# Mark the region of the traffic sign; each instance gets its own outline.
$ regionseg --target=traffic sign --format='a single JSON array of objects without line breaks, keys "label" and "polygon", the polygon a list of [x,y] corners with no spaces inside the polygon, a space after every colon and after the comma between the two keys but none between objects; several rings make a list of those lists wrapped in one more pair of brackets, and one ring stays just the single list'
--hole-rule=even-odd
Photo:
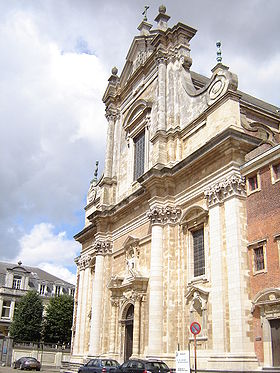
[{"label": "traffic sign", "polygon": [[201,327],[199,323],[195,321],[196,322],[193,322],[190,326],[190,330],[192,334],[197,335],[200,333],[201,329]]}]

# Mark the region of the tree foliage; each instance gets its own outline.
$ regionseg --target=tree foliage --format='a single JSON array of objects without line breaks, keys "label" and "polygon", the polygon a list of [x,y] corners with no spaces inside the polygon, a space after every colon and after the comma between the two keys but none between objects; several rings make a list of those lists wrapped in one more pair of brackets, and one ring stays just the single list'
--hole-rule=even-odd
[{"label": "tree foliage", "polygon": [[45,342],[56,343],[63,343],[67,344],[71,342],[71,331],[73,314],[73,310],[74,302],[72,297],[68,295],[62,295],[51,299],[45,310],[45,315],[43,325],[43,337]]},{"label": "tree foliage", "polygon": [[43,305],[41,299],[36,291],[30,291],[24,296],[23,296],[18,304],[15,312],[14,317],[9,330],[11,335],[15,341],[34,341],[36,342],[40,340],[41,334],[42,319]]}]

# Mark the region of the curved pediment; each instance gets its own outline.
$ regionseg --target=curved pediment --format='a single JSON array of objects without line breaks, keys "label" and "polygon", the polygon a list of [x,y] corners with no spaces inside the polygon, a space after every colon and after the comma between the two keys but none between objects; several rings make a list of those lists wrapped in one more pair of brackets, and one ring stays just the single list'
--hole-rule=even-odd
[{"label": "curved pediment", "polygon": [[189,228],[200,224],[206,221],[206,219],[208,215],[208,210],[207,210],[203,207],[199,205],[194,205],[187,209],[184,213],[181,219],[180,224]]},{"label": "curved pediment", "polygon": [[257,293],[253,301],[252,302],[252,312],[254,311],[255,307],[259,307],[267,305],[272,305],[276,303],[280,303],[280,288],[266,288]]},{"label": "curved pediment", "polygon": [[137,100],[131,107],[127,114],[126,113],[125,119],[123,125],[125,130],[130,133],[136,128],[142,125],[145,121],[147,117],[151,110],[152,105],[151,103],[144,100]]}]

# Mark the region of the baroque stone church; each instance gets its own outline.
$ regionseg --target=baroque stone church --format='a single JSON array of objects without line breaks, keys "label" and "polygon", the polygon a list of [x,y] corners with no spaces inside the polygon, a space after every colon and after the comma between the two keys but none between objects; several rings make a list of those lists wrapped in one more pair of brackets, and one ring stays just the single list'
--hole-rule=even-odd
[{"label": "baroque stone church", "polygon": [[122,362],[130,357],[157,357],[174,367],[176,350],[193,350],[194,339],[189,327],[194,320],[200,323],[201,331],[197,338],[198,369],[258,370],[262,363],[255,352],[248,257],[247,235],[246,181],[240,170],[248,155],[259,150],[264,146],[273,147],[279,142],[279,116],[275,107],[250,96],[238,90],[238,78],[221,61],[220,49],[210,79],[191,71],[190,43],[197,31],[181,22],[171,27],[165,7],[161,5],[154,29],[145,16],[138,28],[139,33],[132,41],[123,70],[118,76],[118,69],[113,68],[103,99],[105,104],[108,127],[104,174],[99,179],[95,178],[91,181],[85,209],[85,228],[74,237],[81,245],[81,252],[77,260],[77,287],[74,317],[71,362],[80,364],[93,356],[108,356]]}]

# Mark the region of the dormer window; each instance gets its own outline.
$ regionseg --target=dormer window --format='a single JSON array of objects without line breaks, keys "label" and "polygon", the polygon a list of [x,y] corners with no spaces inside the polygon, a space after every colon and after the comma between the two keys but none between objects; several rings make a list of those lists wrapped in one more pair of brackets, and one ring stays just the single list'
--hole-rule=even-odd
[{"label": "dormer window", "polygon": [[21,285],[22,277],[18,275],[14,275],[13,279],[13,283],[12,288],[15,289],[20,289],[21,287]]}]

